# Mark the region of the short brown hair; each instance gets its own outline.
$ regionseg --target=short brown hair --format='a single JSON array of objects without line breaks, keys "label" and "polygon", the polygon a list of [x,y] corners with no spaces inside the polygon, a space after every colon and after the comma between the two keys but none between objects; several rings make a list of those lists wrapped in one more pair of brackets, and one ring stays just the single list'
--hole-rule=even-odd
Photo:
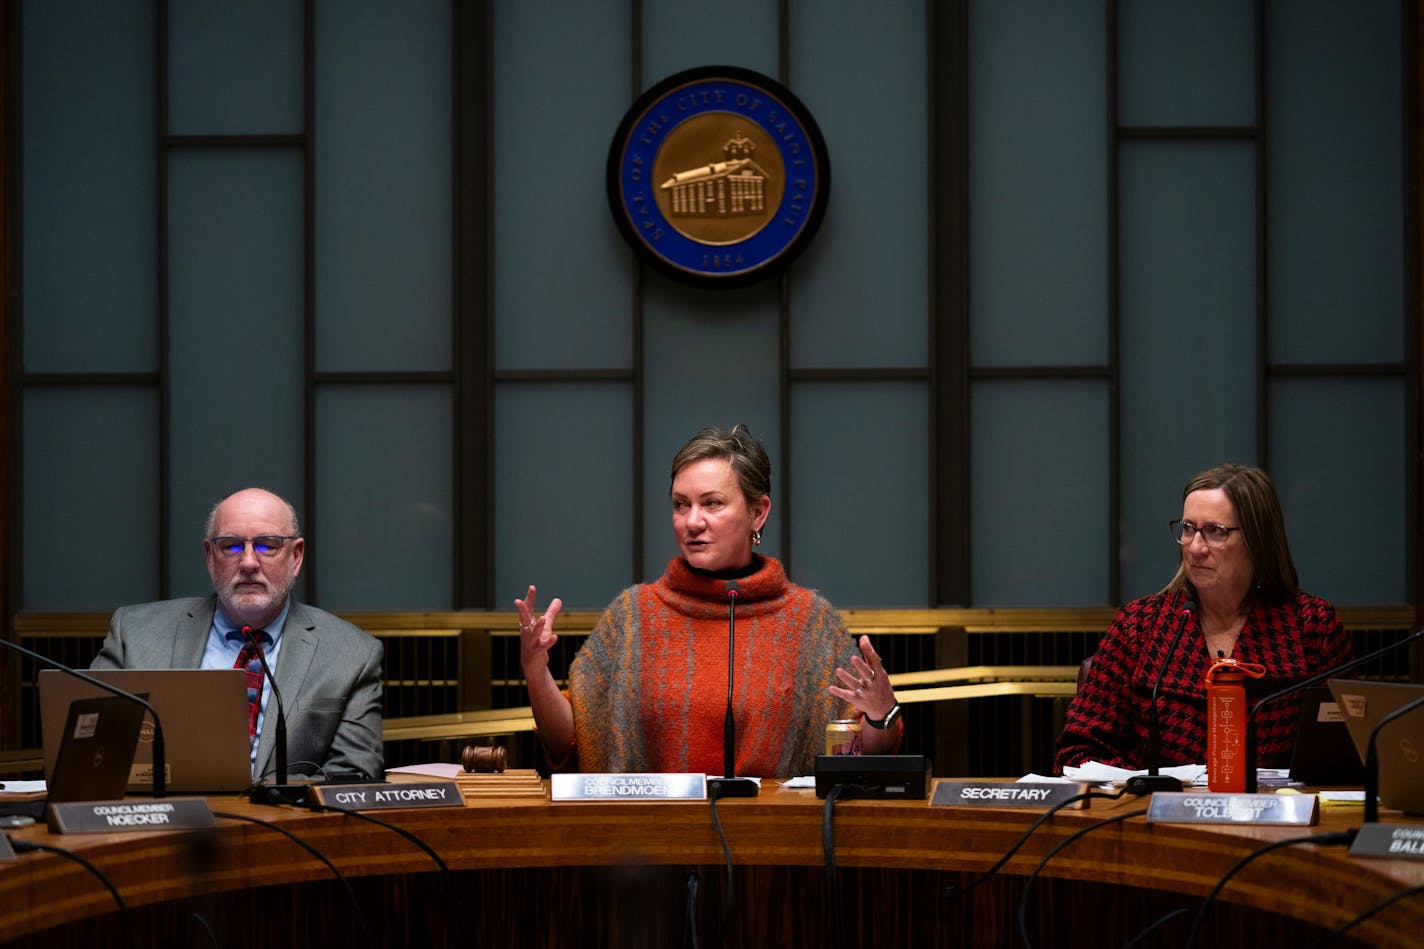
[{"label": "short brown hair", "polygon": [[[1193,477],[1183,489],[1182,500],[1195,491],[1221,489],[1234,507],[1255,576],[1254,597],[1277,603],[1299,595],[1298,577],[1289,549],[1283,515],[1276,489],[1270,476],[1263,469],[1228,463],[1208,469]],[[1195,599],[1196,591],[1187,574],[1184,563],[1180,563],[1175,575],[1163,592],[1170,593],[1184,592]]]},{"label": "short brown hair", "polygon": [[690,464],[709,459],[725,459],[730,463],[744,497],[749,505],[770,494],[771,470],[769,458],[763,446],[751,433],[746,424],[737,424],[730,431],[712,427],[703,428],[676,453],[671,465],[671,481],[675,481],[679,472]]}]

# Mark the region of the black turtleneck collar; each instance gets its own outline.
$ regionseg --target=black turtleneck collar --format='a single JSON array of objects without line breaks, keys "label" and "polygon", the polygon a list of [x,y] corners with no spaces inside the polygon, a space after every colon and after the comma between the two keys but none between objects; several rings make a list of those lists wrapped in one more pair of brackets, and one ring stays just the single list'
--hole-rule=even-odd
[{"label": "black turtleneck collar", "polygon": [[695,576],[715,580],[728,580],[741,579],[751,575],[762,569],[763,559],[758,555],[754,553],[750,563],[741,567],[712,571],[700,569],[687,564],[688,568]]}]

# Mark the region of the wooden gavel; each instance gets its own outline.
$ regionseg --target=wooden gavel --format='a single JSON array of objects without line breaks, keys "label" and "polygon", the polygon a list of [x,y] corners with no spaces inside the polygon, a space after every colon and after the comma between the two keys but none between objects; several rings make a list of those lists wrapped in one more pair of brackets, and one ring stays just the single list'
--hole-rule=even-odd
[{"label": "wooden gavel", "polygon": [[462,758],[464,772],[502,773],[506,770],[507,754],[506,749],[502,746],[466,746],[463,751]]}]

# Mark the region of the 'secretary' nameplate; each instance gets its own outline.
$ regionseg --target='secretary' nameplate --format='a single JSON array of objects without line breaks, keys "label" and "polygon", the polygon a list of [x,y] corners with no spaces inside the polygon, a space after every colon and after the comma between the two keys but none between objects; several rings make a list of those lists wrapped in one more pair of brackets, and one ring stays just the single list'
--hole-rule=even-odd
[{"label": "'secretary' nameplate", "polygon": [[455,782],[450,781],[391,783],[314,786],[310,791],[321,805],[360,811],[382,809],[463,806],[465,802]]},{"label": "'secretary' nameplate", "polygon": [[[1074,796],[1085,792],[1087,785],[1080,783],[980,782],[939,781],[936,785],[931,804],[945,806],[1035,807],[1057,805]],[[1086,799],[1074,805],[1078,808],[1087,807]]]},{"label": "'secretary' nameplate", "polygon": [[704,773],[578,773],[574,774],[552,774],[551,779],[551,799],[555,801],[684,800],[704,800],[707,796],[707,779]]},{"label": "'secretary' nameplate", "polygon": [[188,829],[212,827],[215,821],[206,798],[191,797],[187,798],[154,798],[58,803],[49,805],[49,825],[51,832],[72,833]]},{"label": "'secretary' nameplate", "polygon": [[1152,795],[1146,819],[1150,822],[1253,824],[1280,825],[1313,825],[1317,823],[1319,811],[1317,796],[1312,794],[1220,793],[1190,791],[1186,792],[1157,792]]}]

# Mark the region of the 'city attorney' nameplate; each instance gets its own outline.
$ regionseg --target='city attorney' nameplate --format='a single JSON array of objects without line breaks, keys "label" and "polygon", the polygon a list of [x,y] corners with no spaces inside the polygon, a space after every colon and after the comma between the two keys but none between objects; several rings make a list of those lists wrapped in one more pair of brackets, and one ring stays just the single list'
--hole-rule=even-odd
[{"label": "'city attorney' nameplate", "polygon": [[[936,785],[930,804],[948,806],[968,806],[1019,807],[1054,806],[1085,792],[1087,785],[1082,783],[982,782],[941,781]],[[1073,806],[1078,810],[1087,806],[1086,799]]]},{"label": "'city attorney' nameplate", "polygon": [[1408,858],[1418,860],[1424,859],[1424,826],[1412,825],[1369,823],[1361,827],[1349,850],[1351,856]]},{"label": "'city attorney' nameplate", "polygon": [[575,774],[552,774],[551,779],[551,799],[555,801],[676,800],[705,800],[707,795],[707,779],[704,773],[620,773],[608,774],[579,773]]},{"label": "'city attorney' nameplate", "polygon": [[206,798],[146,798],[100,801],[55,803],[49,806],[49,828],[52,833],[82,833],[206,828],[214,825],[213,815]]},{"label": "'city attorney' nameplate", "polygon": [[463,806],[465,802],[455,782],[450,781],[335,785],[327,786],[313,786],[311,792],[320,805],[359,811],[384,809]]},{"label": "'city attorney' nameplate", "polygon": [[1148,822],[1292,825],[1315,825],[1318,821],[1319,808],[1317,795],[1283,794],[1194,792],[1157,792],[1152,795],[1146,818]]}]

